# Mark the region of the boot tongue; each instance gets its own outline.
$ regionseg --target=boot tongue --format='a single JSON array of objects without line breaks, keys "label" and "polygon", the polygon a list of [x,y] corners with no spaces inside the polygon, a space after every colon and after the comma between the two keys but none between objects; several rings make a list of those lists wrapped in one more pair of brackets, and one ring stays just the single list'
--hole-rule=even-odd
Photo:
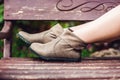
[{"label": "boot tongue", "polygon": [[85,44],[83,40],[82,40],[74,34],[68,29],[65,31],[64,32],[62,35],[63,36],[59,36],[62,38],[71,46],[75,49],[79,50],[82,49],[88,45],[86,44]]}]

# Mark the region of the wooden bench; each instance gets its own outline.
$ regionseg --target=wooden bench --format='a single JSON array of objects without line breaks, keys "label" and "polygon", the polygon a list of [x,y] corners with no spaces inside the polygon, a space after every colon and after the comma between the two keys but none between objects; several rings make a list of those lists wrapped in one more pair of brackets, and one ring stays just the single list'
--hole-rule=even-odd
[{"label": "wooden bench", "polygon": [[120,1],[118,0],[4,0],[4,19],[5,21],[4,26],[0,33],[0,39],[4,39],[4,52],[3,50],[4,55],[3,59],[0,60],[0,78],[1,80],[5,79],[10,80],[8,79],[17,80],[30,80],[28,79],[35,80],[83,80],[81,79],[88,80],[107,80],[105,79],[115,80],[120,79],[120,58],[87,58],[82,60],[82,62],[46,62],[39,59],[19,58],[11,58],[12,42],[12,28],[13,28],[12,24],[15,24],[11,21],[18,20],[72,20],[76,21],[93,20],[97,18],[116,6],[120,3]]}]

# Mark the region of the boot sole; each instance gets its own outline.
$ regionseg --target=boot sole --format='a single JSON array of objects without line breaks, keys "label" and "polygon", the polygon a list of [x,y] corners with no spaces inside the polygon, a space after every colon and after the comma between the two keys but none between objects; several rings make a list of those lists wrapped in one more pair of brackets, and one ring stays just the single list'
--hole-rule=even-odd
[{"label": "boot sole", "polygon": [[28,45],[31,45],[31,42],[30,42],[23,37],[18,33],[17,36]]},{"label": "boot sole", "polygon": [[81,61],[80,57],[79,59],[73,58],[51,58],[43,56],[39,54],[33,50],[31,50],[33,49],[29,47],[30,50],[34,53],[39,56],[40,59],[47,61],[63,61],[67,62],[65,61],[70,62],[80,62]]}]

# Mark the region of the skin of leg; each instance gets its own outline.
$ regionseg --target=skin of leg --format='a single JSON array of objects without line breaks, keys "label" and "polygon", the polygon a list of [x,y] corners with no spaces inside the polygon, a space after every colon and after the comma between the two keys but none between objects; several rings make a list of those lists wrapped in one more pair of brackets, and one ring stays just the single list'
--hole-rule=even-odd
[{"label": "skin of leg", "polygon": [[[90,22],[87,22],[87,23],[75,26],[70,27],[71,30],[74,31],[78,30],[79,29],[88,25],[89,25]],[[64,28],[64,30],[67,30],[69,28]]]},{"label": "skin of leg", "polygon": [[89,23],[91,22],[87,22],[87,23],[80,25],[69,28],[74,31],[81,29],[82,27],[89,26]]},{"label": "skin of leg", "polygon": [[80,29],[76,30],[75,29],[73,33],[82,39],[84,42],[89,43],[102,42],[107,40],[118,39],[116,38],[120,37],[120,5],[118,5],[118,6],[114,8],[102,16],[86,25],[85,27],[81,27]]}]

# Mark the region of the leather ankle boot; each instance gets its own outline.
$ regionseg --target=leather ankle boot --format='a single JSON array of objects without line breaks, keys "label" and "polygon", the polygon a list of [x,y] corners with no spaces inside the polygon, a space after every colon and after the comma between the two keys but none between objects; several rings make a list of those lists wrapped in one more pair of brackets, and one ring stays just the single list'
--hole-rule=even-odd
[{"label": "leather ankle boot", "polygon": [[79,38],[75,35],[69,30],[65,30],[60,36],[50,42],[49,42],[45,44],[36,43],[32,43],[30,46],[30,49],[35,53],[41,58],[45,60],[61,60],[65,61],[63,60],[68,61],[79,61],[81,58],[81,53],[80,53],[82,48],[86,46],[86,44]]},{"label": "leather ankle boot", "polygon": [[26,33],[28,32],[20,31],[17,35],[18,37],[28,44],[30,44],[34,42],[42,43],[46,43],[52,40],[57,38],[61,33],[62,35],[63,30],[64,31],[60,24],[57,24],[50,29],[49,30],[38,33],[32,34]]}]

